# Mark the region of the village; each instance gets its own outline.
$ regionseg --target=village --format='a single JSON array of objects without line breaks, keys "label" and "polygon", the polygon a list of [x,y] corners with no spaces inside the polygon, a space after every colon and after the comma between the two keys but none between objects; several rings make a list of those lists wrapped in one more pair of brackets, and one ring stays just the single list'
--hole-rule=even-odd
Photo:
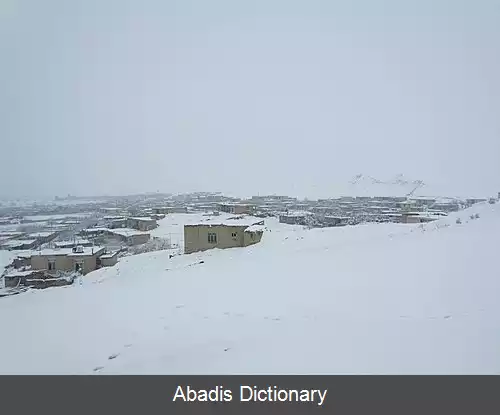
[{"label": "village", "polygon": [[[198,252],[215,248],[222,249],[249,246],[260,242],[266,228],[266,220],[272,218],[285,225],[321,228],[358,225],[364,223],[393,223],[415,224],[433,221],[488,199],[467,199],[419,197],[411,194],[401,197],[344,197],[332,199],[304,200],[286,196],[256,196],[246,199],[231,198],[217,193],[195,193],[182,195],[157,194],[99,200],[79,203],[0,207],[0,250],[8,260],[2,272],[2,296],[13,295],[29,288],[43,288],[73,284],[79,278],[103,267],[114,267],[121,257],[159,250],[169,250],[173,256]],[[497,199],[489,198],[491,204]]]}]

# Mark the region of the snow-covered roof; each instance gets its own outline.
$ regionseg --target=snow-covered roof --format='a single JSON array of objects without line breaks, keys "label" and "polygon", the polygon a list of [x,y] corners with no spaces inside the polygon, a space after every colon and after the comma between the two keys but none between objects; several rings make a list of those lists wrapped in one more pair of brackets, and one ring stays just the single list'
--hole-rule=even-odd
[{"label": "snow-covered roof", "polygon": [[21,271],[15,270],[10,272],[5,275],[6,278],[11,278],[28,276],[34,273],[40,272],[40,270],[31,270]]},{"label": "snow-covered roof", "polygon": [[217,204],[219,205],[226,206],[235,206],[250,207],[254,205],[250,203],[230,202],[221,202]]},{"label": "snow-covered roof", "polygon": [[116,252],[107,253],[102,255],[101,256],[100,258],[104,259],[108,259],[112,258],[118,254],[118,251],[114,251]]},{"label": "snow-covered roof", "polygon": [[264,225],[255,224],[248,227],[243,231],[245,232],[262,232],[266,229]]},{"label": "snow-covered roof", "polygon": [[114,220],[125,219],[125,216],[117,215],[108,215],[103,217],[104,220]]},{"label": "snow-covered roof", "polygon": [[43,232],[32,233],[28,235],[29,237],[34,238],[43,238],[52,236],[56,234],[56,232],[50,231],[41,231]]},{"label": "snow-covered roof", "polygon": [[114,234],[126,237],[137,235],[141,235],[150,234],[147,232],[139,231],[134,229],[126,228],[122,228],[118,229],[106,229],[108,232]]},{"label": "snow-covered roof", "polygon": [[155,221],[155,219],[150,217],[130,217],[132,218],[128,218],[130,219],[138,221]]},{"label": "snow-covered roof", "polygon": [[216,217],[214,219],[208,218],[200,222],[195,223],[191,224],[185,224],[185,226],[229,226],[244,227],[248,227],[257,224],[262,224],[263,220],[259,218],[253,218],[241,217],[221,219]]},{"label": "snow-covered roof", "polygon": [[282,213],[281,216],[296,217],[301,217],[313,215],[313,213],[308,211],[293,211],[286,213],[287,212]]},{"label": "snow-covered roof", "polygon": [[83,230],[82,232],[91,233],[95,233],[106,232],[110,230],[110,229],[103,227],[97,227],[93,228],[88,228]]},{"label": "snow-covered roof", "polygon": [[90,243],[90,241],[86,239],[78,239],[74,240],[70,240],[60,241],[54,242],[54,245],[59,248],[67,247],[71,247],[75,245],[79,245],[88,244]]},{"label": "snow-covered roof", "polygon": [[62,248],[50,249],[48,248],[37,251],[32,251],[32,256],[61,256],[59,255],[68,256],[88,256],[96,254],[105,249],[104,247],[95,246],[93,247],[82,247],[82,252],[73,252],[73,248]]},{"label": "snow-covered roof", "polygon": [[324,218],[331,219],[346,220],[350,219],[350,217],[342,216],[335,216],[331,215],[328,215],[324,216]]},{"label": "snow-covered roof", "polygon": [[2,242],[2,245],[6,247],[10,247],[23,246],[23,245],[36,243],[38,241],[35,239],[28,239],[26,240],[9,240]]},{"label": "snow-covered roof", "polygon": [[0,237],[13,237],[20,236],[24,234],[24,232],[20,232],[14,231],[11,232],[7,231],[3,231],[1,232],[0,233]]}]

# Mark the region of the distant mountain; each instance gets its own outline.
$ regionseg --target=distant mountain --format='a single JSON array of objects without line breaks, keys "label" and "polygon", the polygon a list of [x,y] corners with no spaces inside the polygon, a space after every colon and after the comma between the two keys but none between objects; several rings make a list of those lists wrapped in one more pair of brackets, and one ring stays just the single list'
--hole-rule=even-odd
[{"label": "distant mountain", "polygon": [[407,179],[403,174],[399,174],[393,178],[385,180],[381,180],[368,175],[359,174],[349,181],[349,186],[346,190],[349,195],[368,196],[405,196],[413,192],[413,194],[418,190],[419,190],[427,185],[421,180],[415,180]]}]

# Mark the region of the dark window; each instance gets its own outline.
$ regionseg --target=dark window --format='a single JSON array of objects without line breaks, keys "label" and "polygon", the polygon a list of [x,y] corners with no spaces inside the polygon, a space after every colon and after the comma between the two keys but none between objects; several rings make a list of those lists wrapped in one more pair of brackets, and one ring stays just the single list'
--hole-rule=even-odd
[{"label": "dark window", "polygon": [[233,238],[236,238],[237,237],[237,233],[233,232],[232,235]]},{"label": "dark window", "polygon": [[213,244],[217,243],[217,234],[215,233],[208,233],[208,241],[209,243],[213,243]]},{"label": "dark window", "polygon": [[55,270],[56,266],[55,260],[49,260],[48,263],[48,269],[49,271],[54,270]]}]

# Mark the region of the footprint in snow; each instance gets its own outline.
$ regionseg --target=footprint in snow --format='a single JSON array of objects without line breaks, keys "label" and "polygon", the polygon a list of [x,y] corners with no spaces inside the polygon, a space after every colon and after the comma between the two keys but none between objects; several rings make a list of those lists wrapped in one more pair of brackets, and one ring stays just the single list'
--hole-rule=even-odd
[{"label": "footprint in snow", "polygon": [[125,348],[129,348],[133,345],[131,344],[125,344],[124,346]]},{"label": "footprint in snow", "polygon": [[97,366],[99,367],[95,367],[93,370],[93,372],[98,372],[102,370],[103,369],[105,368],[102,366]]},{"label": "footprint in snow", "polygon": [[177,304],[175,308],[178,309],[184,308],[184,305],[182,304],[178,305]]},{"label": "footprint in snow", "polygon": [[113,354],[109,356],[108,355],[108,360],[112,360],[118,357],[119,355],[119,353],[115,353],[117,354]]}]

